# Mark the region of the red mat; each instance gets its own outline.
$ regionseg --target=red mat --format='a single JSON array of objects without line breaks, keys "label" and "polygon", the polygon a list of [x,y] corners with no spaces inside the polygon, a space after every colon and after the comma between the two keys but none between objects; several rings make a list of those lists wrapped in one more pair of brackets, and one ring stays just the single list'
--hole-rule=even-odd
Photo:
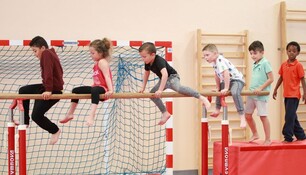
[{"label": "red mat", "polygon": [[[279,141],[273,141],[271,145],[267,146],[262,146],[262,141],[257,141],[256,143],[240,142],[233,142],[229,147],[229,175],[299,175],[306,174],[306,141],[297,141],[290,143],[283,143]],[[221,142],[215,142],[214,147],[213,174],[218,175],[222,174],[222,165]]]}]

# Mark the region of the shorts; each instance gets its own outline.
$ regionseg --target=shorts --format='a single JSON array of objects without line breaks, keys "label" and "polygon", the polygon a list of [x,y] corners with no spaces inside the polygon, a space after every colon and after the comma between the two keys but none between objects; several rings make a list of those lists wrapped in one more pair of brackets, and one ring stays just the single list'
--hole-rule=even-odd
[{"label": "shorts", "polygon": [[253,114],[254,110],[257,109],[257,116],[268,116],[268,103],[265,101],[260,101],[255,99],[248,96],[246,101],[246,105],[245,112],[247,114]]}]

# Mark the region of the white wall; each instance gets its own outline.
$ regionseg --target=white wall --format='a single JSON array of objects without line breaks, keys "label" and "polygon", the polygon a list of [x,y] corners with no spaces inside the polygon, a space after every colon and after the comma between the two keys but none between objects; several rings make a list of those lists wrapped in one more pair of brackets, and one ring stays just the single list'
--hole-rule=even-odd
[{"label": "white wall", "polygon": [[[108,37],[114,40],[168,40],[173,42],[173,48],[174,66],[180,74],[182,84],[196,88],[196,72],[188,71],[196,69],[196,29],[201,28],[204,32],[219,33],[236,33],[245,30],[249,30],[250,42],[254,40],[260,40],[265,44],[266,57],[271,61],[275,78],[278,78],[277,72],[280,65],[280,53],[278,49],[280,45],[280,22],[279,12],[280,0],[258,0],[254,1],[242,0],[161,0],[150,1],[138,0],[64,0],[54,0],[50,1],[38,0],[0,0],[0,39],[30,39],[37,35],[41,35],[47,39],[92,39]],[[197,114],[197,103],[196,99],[176,99],[174,103],[174,145],[174,162],[175,170],[198,169],[198,142],[199,124],[195,122]],[[280,110],[270,110],[270,115],[272,139],[280,139],[281,134],[280,117]],[[306,0],[291,0],[286,3],[288,7],[296,9],[306,9]],[[271,100],[268,105],[280,109],[281,97],[277,101]],[[257,121],[259,130],[263,139],[261,123]],[[273,83],[273,89],[276,82]]]}]

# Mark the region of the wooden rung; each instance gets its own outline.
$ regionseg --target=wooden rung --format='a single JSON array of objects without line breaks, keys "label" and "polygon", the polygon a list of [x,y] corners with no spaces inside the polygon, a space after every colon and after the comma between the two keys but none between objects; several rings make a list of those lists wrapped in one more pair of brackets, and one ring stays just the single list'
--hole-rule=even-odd
[{"label": "wooden rung", "polygon": [[221,131],[221,128],[211,128],[211,131]]},{"label": "wooden rung", "polygon": [[[247,138],[244,136],[232,136],[232,139],[235,140],[244,140]],[[213,141],[217,140],[221,140],[221,136],[219,137],[211,137],[212,142]]]},{"label": "wooden rung", "polygon": [[216,34],[210,33],[212,34],[202,34],[202,36],[235,36],[244,37],[247,35],[245,34]]},{"label": "wooden rung", "polygon": [[304,10],[289,10],[288,8],[287,12],[296,13],[306,13],[306,11]]},{"label": "wooden rung", "polygon": [[[210,65],[202,65],[201,68],[214,68]],[[239,68],[246,68],[246,65],[237,65],[234,67]]]},{"label": "wooden rung", "polygon": [[201,68],[213,68],[212,65],[207,65],[209,64],[205,65],[201,65]]},{"label": "wooden rung", "polygon": [[288,18],[285,20],[292,22],[306,22],[306,19],[298,18]]},{"label": "wooden rung", "polygon": [[306,111],[297,111],[297,114],[306,114]]},{"label": "wooden rung", "polygon": [[[245,128],[230,128],[234,131],[245,131]],[[220,131],[223,129],[219,128],[212,128],[211,131]]]},{"label": "wooden rung", "polygon": [[[213,122],[213,123],[217,122],[221,122],[222,118],[222,115],[220,115],[216,118],[214,118],[209,116],[208,122]],[[230,124],[232,122],[240,122],[240,119],[236,118],[238,119],[229,119]]]},{"label": "wooden rung", "polygon": [[201,87],[206,86],[216,86],[216,83],[206,83],[201,85],[203,86]]},{"label": "wooden rung", "polygon": [[[230,105],[234,104],[234,102],[230,97],[230,99],[226,101],[228,105]],[[233,109],[234,110],[228,110],[228,113],[237,113],[237,111]],[[213,101],[210,103],[215,104],[215,101]],[[207,111],[210,112],[214,112],[212,111]],[[222,114],[222,111],[219,113]]]},{"label": "wooden rung", "polygon": [[245,55],[244,52],[226,52],[222,53],[225,58],[244,58]]},{"label": "wooden rung", "polygon": [[234,67],[239,68],[246,68],[246,65],[237,65]]},{"label": "wooden rung", "polygon": [[[216,75],[214,74],[202,74],[202,76],[203,78],[208,77],[214,77]],[[246,76],[245,72],[244,74],[243,72],[244,78]],[[300,60],[299,59],[299,61],[300,61]]]},{"label": "wooden rung", "polygon": [[[226,102],[228,104],[234,104],[234,102],[230,97],[228,101],[227,99]],[[229,113],[237,112],[235,110],[228,110],[228,114]],[[214,100],[213,102],[210,103],[215,104]],[[219,113],[222,114],[222,111]],[[210,111],[209,110],[209,112],[210,112]]]},{"label": "wooden rung", "polygon": [[[219,46],[242,46],[246,44],[244,43],[214,43],[214,45]],[[201,43],[202,46],[204,46],[208,44],[211,44],[209,43]]]},{"label": "wooden rung", "polygon": [[215,74],[202,74],[202,77],[215,77]]}]

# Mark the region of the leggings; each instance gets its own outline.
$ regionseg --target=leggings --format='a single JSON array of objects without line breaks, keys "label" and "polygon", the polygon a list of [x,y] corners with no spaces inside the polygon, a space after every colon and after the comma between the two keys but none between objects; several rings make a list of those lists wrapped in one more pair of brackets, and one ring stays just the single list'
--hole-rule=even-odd
[{"label": "leggings", "polygon": [[[59,100],[35,100],[33,109],[32,114],[32,119],[38,126],[52,134],[55,134],[59,130],[58,126],[49,120],[45,115],[45,114],[52,106],[56,104]],[[21,87],[19,90],[19,94],[42,94],[45,90],[42,84],[32,84],[34,85],[29,85]],[[24,113],[25,121],[24,119],[26,126],[27,124],[28,126],[30,117],[29,116],[29,104],[30,100],[23,100]],[[52,94],[62,94],[62,92],[60,91],[53,91]]]},{"label": "leggings", "polygon": [[[200,94],[196,91],[188,87],[182,86],[180,83],[180,78],[178,74],[171,74],[168,78],[164,89],[166,89],[168,88],[173,90],[181,94],[191,96],[197,98],[201,97],[200,96]],[[151,99],[156,105],[162,113],[166,112],[167,111],[165,106],[161,99],[159,98],[151,98]],[[150,93],[155,93],[158,89],[160,85],[161,81],[160,81],[151,89]]]},{"label": "leggings", "polygon": [[[230,83],[230,89],[233,100],[238,113],[241,115],[244,114],[244,106],[243,101],[241,96],[241,92],[244,86],[244,82],[239,80],[231,80]],[[220,96],[217,96],[216,99],[216,107],[217,109],[221,109],[221,105]],[[224,82],[222,82],[221,84],[220,82],[220,87],[219,91],[224,88]]]},{"label": "leggings", "polygon": [[[73,88],[72,93],[79,94],[91,94],[91,103],[94,104],[98,104],[99,102],[100,101],[104,101],[104,99],[102,99],[100,100],[100,94],[105,94],[106,92],[104,88],[103,87],[95,86],[94,87],[88,86],[83,86],[79,87]],[[79,99],[72,99],[71,102],[78,103],[79,101]]]}]

